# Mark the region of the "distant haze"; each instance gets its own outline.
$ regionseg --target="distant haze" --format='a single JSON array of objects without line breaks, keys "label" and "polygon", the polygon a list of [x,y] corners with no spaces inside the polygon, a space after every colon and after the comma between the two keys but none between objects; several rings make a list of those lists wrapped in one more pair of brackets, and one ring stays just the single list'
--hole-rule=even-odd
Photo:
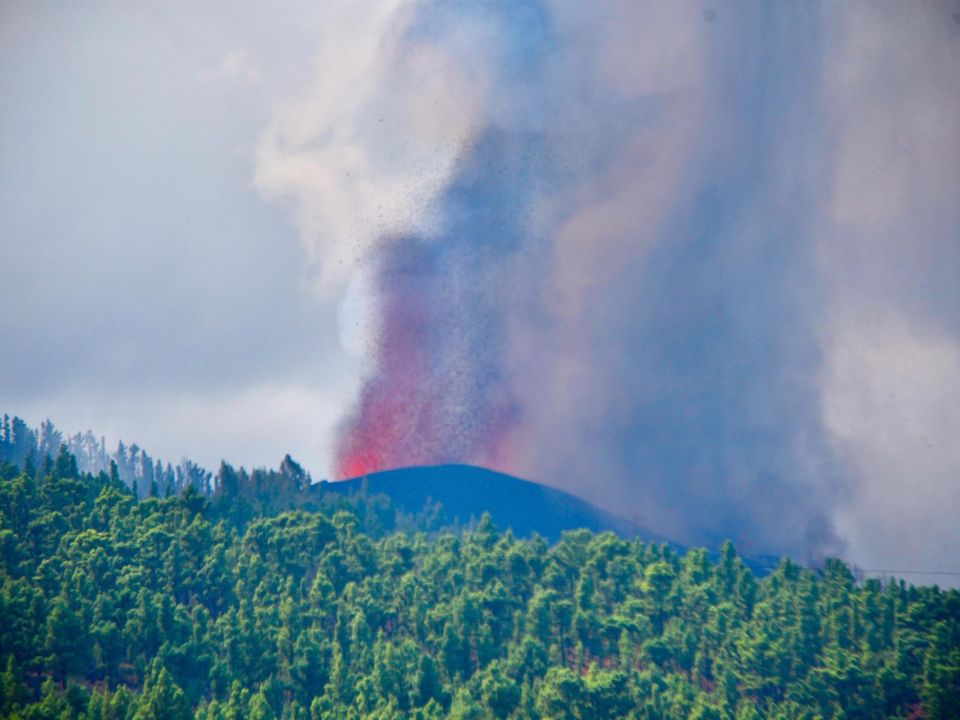
[{"label": "distant haze", "polygon": [[460,462],[484,465],[569,490],[680,542],[712,544],[730,536],[747,553],[791,552],[803,560],[837,552],[867,567],[952,570],[960,546],[960,29],[951,3],[676,3],[631,1],[594,5],[575,2],[135,5],[4,3],[0,12],[0,275],[7,307],[0,321],[0,406],[35,423],[49,416],[67,431],[89,428],[138,441],[161,456],[273,466],[289,451],[317,476],[344,477],[399,465]]}]

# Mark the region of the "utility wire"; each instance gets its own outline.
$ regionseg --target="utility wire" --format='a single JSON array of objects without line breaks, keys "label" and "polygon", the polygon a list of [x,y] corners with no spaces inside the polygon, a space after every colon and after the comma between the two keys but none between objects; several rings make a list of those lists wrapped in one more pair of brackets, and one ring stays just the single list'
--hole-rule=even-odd
[{"label": "utility wire", "polygon": [[[927,575],[950,576],[960,576],[960,571],[921,570],[917,569],[892,569],[862,568],[847,564],[847,566],[852,572],[869,573],[875,573],[895,575]],[[749,567],[765,570],[777,570],[781,565],[756,565],[751,563],[747,563]],[[815,570],[820,568],[805,568],[809,570]]]},{"label": "utility wire", "polygon": [[868,573],[881,573],[894,575],[899,574],[928,575],[960,576],[960,571],[915,570],[909,570],[897,569],[893,570],[885,569],[879,569],[859,568],[855,567],[851,570]]}]

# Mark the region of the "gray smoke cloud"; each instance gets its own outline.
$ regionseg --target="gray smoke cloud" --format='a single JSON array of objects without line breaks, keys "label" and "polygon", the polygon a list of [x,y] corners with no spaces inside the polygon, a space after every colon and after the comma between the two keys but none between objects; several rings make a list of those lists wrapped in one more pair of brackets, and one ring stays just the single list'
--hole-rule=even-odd
[{"label": "gray smoke cloud", "polygon": [[[820,380],[824,425],[847,474],[855,480],[855,498],[838,512],[838,525],[849,539],[851,555],[868,567],[955,570],[960,546],[960,446],[960,237],[960,24],[955,3],[897,5],[857,5],[829,14],[827,65],[832,69],[823,82],[824,135],[830,140],[830,173],[820,195],[816,235],[818,267],[825,284],[827,316],[820,335],[825,354]],[[943,576],[915,576],[913,580],[944,583]]]},{"label": "gray smoke cloud", "polygon": [[[742,6],[719,11],[711,23],[699,8],[663,6],[660,15],[634,5],[594,26],[601,47],[605,102],[595,106],[599,117],[622,115],[626,102],[607,88],[623,87],[629,101],[654,108],[648,117],[636,119],[608,161],[586,177],[577,195],[561,197],[550,236],[556,238],[545,304],[552,322],[522,329],[526,350],[517,360],[524,415],[514,447],[522,471],[585,493],[670,536],[709,545],[731,536],[745,549],[788,551],[803,557],[839,550],[831,515],[845,487],[822,427],[816,377],[821,357],[817,334],[823,316],[822,292],[811,235],[817,200],[811,181],[825,172],[823,156],[817,157],[821,119],[808,109],[817,103],[821,45],[818,13],[807,7]],[[653,58],[665,59],[665,68],[636,56],[628,29],[640,29],[639,44]],[[673,39],[686,37],[689,47],[680,56]],[[560,360],[542,364],[537,348]]]},{"label": "gray smoke cloud", "polygon": [[[305,222],[305,235],[315,248],[361,249],[347,274],[362,278],[369,380],[340,431],[340,474],[414,462],[466,461],[487,464],[571,490],[681,541],[713,543],[730,536],[748,551],[786,551],[805,558],[849,550],[867,563],[945,558],[933,545],[958,538],[947,518],[956,510],[956,449],[946,438],[957,435],[957,253],[958,29],[945,6],[620,3],[531,2],[506,5],[440,4],[405,6],[383,21],[383,38],[369,57],[373,82],[352,86],[359,115],[409,117],[411,106],[470,109],[416,136],[444,160],[424,182],[416,163],[390,166],[411,171],[405,208],[363,227],[366,237]],[[352,135],[354,155],[364,158],[373,187],[409,126],[393,123],[394,133]],[[937,528],[907,554],[894,552],[895,533],[880,530],[922,518]],[[421,57],[444,59],[430,65],[431,91],[398,71]],[[331,157],[344,148],[335,139],[320,139],[312,152]],[[291,175],[300,204],[322,200]],[[336,125],[309,124],[312,139],[331,138]],[[929,435],[926,451],[902,438]],[[296,162],[308,156],[270,140]],[[890,479],[910,469],[910,486]]]}]

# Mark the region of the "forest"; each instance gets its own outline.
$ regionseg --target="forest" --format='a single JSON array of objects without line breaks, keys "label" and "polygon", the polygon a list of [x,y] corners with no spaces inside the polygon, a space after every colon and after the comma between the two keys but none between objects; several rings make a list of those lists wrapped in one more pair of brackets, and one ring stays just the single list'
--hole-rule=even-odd
[{"label": "forest", "polygon": [[518,538],[483,515],[472,527],[447,529],[394,511],[383,496],[298,493],[308,479],[292,460],[278,471],[249,475],[223,466],[210,493],[185,486],[137,493],[112,464],[98,473],[82,471],[66,445],[39,463],[0,463],[0,716],[7,718],[289,720],[419,718],[668,719],[960,718],[960,592],[873,579],[861,581],[838,559],[809,570],[785,558],[773,572],[758,578],[728,543],[716,554],[697,548],[681,554],[667,546],[574,529],[553,545],[538,537]]}]

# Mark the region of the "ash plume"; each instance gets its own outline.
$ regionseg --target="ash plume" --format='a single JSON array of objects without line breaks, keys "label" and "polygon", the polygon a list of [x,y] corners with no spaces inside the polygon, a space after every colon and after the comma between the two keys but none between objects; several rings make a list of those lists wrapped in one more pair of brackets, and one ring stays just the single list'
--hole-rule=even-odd
[{"label": "ash plume", "polygon": [[[378,20],[383,42],[371,44],[358,84],[340,83],[357,125],[346,143],[336,135],[337,119],[321,113],[297,135],[278,122],[264,136],[264,190],[296,198],[306,242],[345,278],[365,273],[367,305],[356,322],[368,328],[364,350],[369,369],[355,407],[339,428],[336,475],[346,477],[395,466],[456,461],[486,465],[568,489],[681,542],[715,543],[730,536],[746,551],[785,552],[809,559],[843,550],[841,534],[857,536],[870,521],[848,510],[868,493],[880,446],[857,427],[890,369],[882,363],[868,379],[851,372],[843,360],[884,337],[864,314],[865,300],[880,298],[887,314],[902,319],[916,353],[935,337],[940,351],[932,372],[943,379],[947,399],[957,386],[958,328],[943,304],[924,302],[921,278],[930,278],[956,310],[956,218],[958,103],[959,66],[957,30],[935,6],[837,7],[825,4],[525,3],[407,5]],[[344,180],[359,229],[324,209],[309,170],[332,161],[371,177]],[[918,245],[926,250],[905,272],[882,258]],[[891,97],[912,104],[913,119],[890,128]],[[878,143],[903,143],[912,153],[864,147],[858,129],[869,129]],[[874,49],[892,45],[917,53],[903,59]],[[394,193],[389,209],[372,210],[377,193]],[[948,428],[960,429],[957,415],[937,409]],[[866,202],[874,188],[886,194],[882,207]],[[957,467],[956,453],[941,456],[941,467]],[[446,122],[426,122],[431,104]],[[858,262],[874,274],[857,278]],[[940,409],[945,398],[923,396]]]}]

